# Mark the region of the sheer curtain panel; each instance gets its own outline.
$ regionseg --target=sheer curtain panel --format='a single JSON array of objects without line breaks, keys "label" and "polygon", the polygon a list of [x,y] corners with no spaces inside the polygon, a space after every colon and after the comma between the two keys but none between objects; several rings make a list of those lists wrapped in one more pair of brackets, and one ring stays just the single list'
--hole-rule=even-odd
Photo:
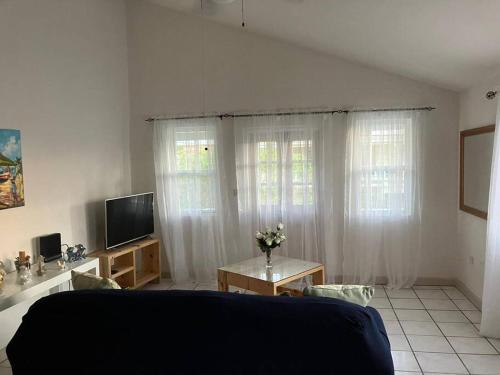
[{"label": "sheer curtain panel", "polygon": [[226,183],[223,159],[223,146],[221,138],[221,122],[218,118],[210,119],[154,121],[154,153],[158,209],[162,236],[172,277],[177,282],[192,280],[204,281],[216,278],[216,269],[227,263],[231,251],[235,250],[234,233]]},{"label": "sheer curtain panel", "polygon": [[411,286],[416,280],[421,247],[420,242],[422,181],[422,165],[421,136],[427,112],[419,111],[383,111],[349,113],[346,139],[344,233],[343,251],[344,257],[343,267],[344,283],[374,284],[378,275],[392,287],[397,288]]},{"label": "sheer curtain panel", "polygon": [[[287,240],[281,248],[277,249],[279,254],[302,259],[326,263],[327,274],[334,276],[334,259],[340,252],[341,243],[339,239],[338,225],[341,220],[341,207],[335,206],[339,201],[342,205],[342,198],[341,183],[333,180],[342,166],[342,141],[345,134],[345,115],[341,114],[310,115],[266,116],[235,118],[236,159],[240,232],[240,247],[247,257],[259,255],[254,239],[255,231],[269,227],[273,227],[280,222],[284,223]],[[334,202],[335,194],[340,194],[340,199]]]},{"label": "sheer curtain panel", "polygon": [[488,337],[500,338],[500,234],[499,230],[500,226],[500,128],[500,104],[497,104],[497,115],[492,164],[490,184],[487,229],[487,234],[484,283],[482,303],[482,319],[480,327],[481,334]]}]

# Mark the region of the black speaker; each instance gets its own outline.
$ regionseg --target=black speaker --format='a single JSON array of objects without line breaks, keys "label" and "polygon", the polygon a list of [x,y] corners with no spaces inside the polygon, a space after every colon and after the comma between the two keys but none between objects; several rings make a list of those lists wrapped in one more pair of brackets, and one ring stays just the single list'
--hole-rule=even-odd
[{"label": "black speaker", "polygon": [[55,233],[48,235],[39,237],[39,245],[40,253],[44,258],[46,262],[57,259],[61,258],[61,233]]}]

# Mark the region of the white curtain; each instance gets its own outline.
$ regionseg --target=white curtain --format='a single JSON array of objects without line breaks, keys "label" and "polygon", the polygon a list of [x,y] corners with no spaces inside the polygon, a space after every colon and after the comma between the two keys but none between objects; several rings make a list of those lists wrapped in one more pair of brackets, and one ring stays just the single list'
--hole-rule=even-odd
[{"label": "white curtain", "polygon": [[488,211],[487,232],[484,285],[482,303],[482,319],[480,327],[481,334],[488,337],[500,338],[500,104],[497,104],[497,112],[496,129],[494,139],[494,143],[491,174]]},{"label": "white curtain", "polygon": [[341,242],[338,229],[341,222],[341,207],[336,206],[338,201],[342,206],[342,190],[335,187],[342,187],[342,181],[334,181],[334,177],[342,174],[338,172],[342,165],[343,138],[345,134],[345,115],[339,114],[310,114],[312,115],[258,116],[235,118],[236,159],[240,232],[240,249],[248,257],[259,255],[254,238],[255,231],[274,226],[280,222],[284,223],[287,240],[277,252],[282,255],[308,260],[326,262],[327,274],[334,275],[334,258],[340,251]]},{"label": "white curtain", "polygon": [[188,280],[209,280],[216,278],[216,269],[231,260],[231,252],[236,250],[233,233],[231,211],[228,207],[228,185],[225,180],[221,121],[217,118],[212,119],[156,121],[154,125],[154,153],[158,209],[162,236],[172,277],[177,282]]},{"label": "white curtain", "polygon": [[412,285],[416,281],[420,251],[420,239],[422,180],[422,164],[421,135],[427,113],[420,111],[381,111],[349,113],[346,143],[345,176],[344,240],[343,249],[344,258],[343,267],[344,283],[375,284],[376,278],[381,277],[378,281],[386,281],[390,287],[398,288]]}]

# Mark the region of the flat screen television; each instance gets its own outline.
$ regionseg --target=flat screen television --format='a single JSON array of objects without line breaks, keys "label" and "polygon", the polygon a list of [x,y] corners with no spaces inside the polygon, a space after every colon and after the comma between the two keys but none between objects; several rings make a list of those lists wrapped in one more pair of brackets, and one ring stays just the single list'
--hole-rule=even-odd
[{"label": "flat screen television", "polygon": [[132,241],[146,237],[154,232],[153,203],[153,192],[121,197],[105,200],[105,240],[107,249],[113,248]]}]

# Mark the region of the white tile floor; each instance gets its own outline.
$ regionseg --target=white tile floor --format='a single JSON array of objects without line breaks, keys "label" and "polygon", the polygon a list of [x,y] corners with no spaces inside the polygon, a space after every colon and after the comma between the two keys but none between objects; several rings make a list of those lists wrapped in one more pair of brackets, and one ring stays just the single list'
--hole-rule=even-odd
[{"label": "white tile floor", "polygon": [[[377,285],[375,295],[370,304],[378,310],[383,318],[391,343],[396,375],[476,374],[485,375],[493,374],[500,375],[500,340],[487,339],[480,336],[478,331],[481,313],[460,291],[453,287],[421,286],[395,291]],[[158,284],[150,284],[145,289],[153,290],[172,289],[197,290],[217,290],[216,282],[174,284],[167,279]],[[10,365],[6,358],[4,350],[0,350],[0,375],[11,375]],[[252,293],[235,287],[229,290],[243,293]]]},{"label": "white tile floor", "polygon": [[479,335],[479,324],[481,320],[481,313],[460,291],[453,287],[417,286],[411,289],[392,291],[377,285],[374,298],[370,304],[380,312],[386,326],[391,344],[394,363],[397,375],[434,374],[500,374],[500,340],[485,339]]}]

